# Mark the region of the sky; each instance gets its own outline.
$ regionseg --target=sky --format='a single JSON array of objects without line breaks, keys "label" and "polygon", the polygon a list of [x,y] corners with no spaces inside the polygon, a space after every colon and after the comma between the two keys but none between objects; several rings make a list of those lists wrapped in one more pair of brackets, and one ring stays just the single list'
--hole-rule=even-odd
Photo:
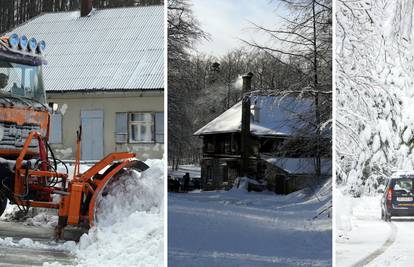
[{"label": "sky", "polygon": [[268,43],[269,38],[253,29],[252,25],[249,21],[253,22],[260,25],[274,28],[281,20],[278,16],[280,10],[276,13],[277,1],[263,0],[196,0],[192,0],[192,8],[194,15],[199,21],[203,30],[210,34],[210,40],[197,43],[196,47],[196,51],[215,56],[221,56],[227,52],[245,45],[238,39],[244,39],[248,41],[256,40],[259,43]]}]

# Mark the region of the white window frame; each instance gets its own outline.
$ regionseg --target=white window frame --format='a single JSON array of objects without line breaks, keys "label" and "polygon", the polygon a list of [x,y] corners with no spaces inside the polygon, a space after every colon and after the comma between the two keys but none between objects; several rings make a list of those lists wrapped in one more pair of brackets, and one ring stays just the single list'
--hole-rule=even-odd
[{"label": "white window frame", "polygon": [[[154,118],[154,113],[152,112],[128,112],[128,143],[134,144],[141,143],[155,143],[155,134],[154,125],[155,127]],[[146,141],[132,140],[132,126],[135,125],[145,125],[150,129],[151,133],[151,139],[150,141]],[[150,122],[143,120],[145,121],[132,121],[131,118],[133,114],[149,114],[151,118]],[[138,134],[140,134],[140,131],[138,131]]]}]

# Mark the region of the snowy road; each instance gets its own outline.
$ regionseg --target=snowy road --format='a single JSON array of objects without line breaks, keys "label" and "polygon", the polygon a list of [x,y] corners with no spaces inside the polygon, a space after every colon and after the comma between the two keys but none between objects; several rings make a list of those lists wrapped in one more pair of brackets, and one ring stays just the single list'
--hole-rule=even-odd
[{"label": "snowy road", "polygon": [[[14,266],[18,267],[29,266],[42,266],[44,262],[59,262],[63,264],[71,264],[74,260],[74,256],[70,254],[67,250],[57,248],[58,244],[52,242],[53,236],[53,229],[50,229],[42,227],[26,226],[21,223],[16,223],[0,221],[0,266]],[[68,232],[67,240],[72,240],[79,237]],[[36,244],[31,243],[28,238],[34,242],[39,242]],[[14,241],[9,241],[11,237]]]},{"label": "snowy road", "polygon": [[393,218],[391,223],[384,222],[380,218],[380,197],[367,197],[359,198],[343,197],[342,203],[348,202],[350,206],[340,205],[344,208],[337,215],[338,219],[337,223],[338,229],[336,241],[336,262],[338,267],[359,266],[377,267],[388,266],[402,267],[405,266],[411,266],[414,261],[413,247],[414,225],[414,218]]},{"label": "snowy road", "polygon": [[311,219],[317,214],[317,208],[329,203],[329,196],[323,198],[322,202],[312,197],[307,197],[299,193],[295,193],[287,196],[279,196],[272,193],[207,192],[183,194],[169,194],[169,265],[174,266],[273,266],[331,266],[331,219],[326,217],[315,220]]},{"label": "snowy road", "polygon": [[413,246],[413,242],[412,238],[414,235],[414,218],[396,218],[392,219],[392,223],[395,227],[395,241],[379,256],[368,265],[366,265],[372,267],[377,266],[412,266],[414,261]]}]

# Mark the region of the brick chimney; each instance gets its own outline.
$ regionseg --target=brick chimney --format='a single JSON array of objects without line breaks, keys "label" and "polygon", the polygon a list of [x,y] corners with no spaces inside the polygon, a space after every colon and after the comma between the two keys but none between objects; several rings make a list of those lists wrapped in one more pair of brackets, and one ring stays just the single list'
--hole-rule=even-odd
[{"label": "brick chimney", "polygon": [[241,130],[241,176],[248,176],[248,170],[250,151],[249,146],[250,148],[250,97],[247,93],[251,91],[251,84],[253,73],[250,72],[242,76],[243,81],[242,90],[243,97],[242,102],[242,107]]},{"label": "brick chimney", "polygon": [[85,16],[89,15],[92,10],[92,0],[81,0],[81,17],[85,17]]}]

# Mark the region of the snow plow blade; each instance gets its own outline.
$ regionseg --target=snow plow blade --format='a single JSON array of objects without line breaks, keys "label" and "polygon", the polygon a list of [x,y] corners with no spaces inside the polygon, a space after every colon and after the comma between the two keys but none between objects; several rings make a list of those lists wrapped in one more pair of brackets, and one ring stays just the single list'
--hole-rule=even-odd
[{"label": "snow plow blade", "polygon": [[127,166],[127,168],[131,168],[139,172],[142,172],[148,169],[149,167],[148,165],[141,161],[137,160],[134,160],[130,162]]},{"label": "snow plow blade", "polygon": [[134,170],[138,172],[142,172],[148,169],[150,167],[143,162],[138,160],[128,160],[116,163],[106,170],[104,174],[102,175],[102,179],[95,183],[97,186],[94,192],[90,201],[88,218],[89,220],[89,227],[93,227],[97,221],[96,214],[97,210],[99,207],[98,203],[101,198],[107,195],[114,185],[119,179],[122,175],[128,172],[128,170]]}]

